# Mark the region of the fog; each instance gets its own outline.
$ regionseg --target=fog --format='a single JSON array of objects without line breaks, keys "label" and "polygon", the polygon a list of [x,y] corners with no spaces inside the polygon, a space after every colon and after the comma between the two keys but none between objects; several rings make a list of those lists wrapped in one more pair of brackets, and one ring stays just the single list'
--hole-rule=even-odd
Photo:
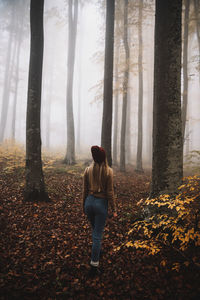
[{"label": "fog", "polygon": [[[78,22],[75,61],[73,95],[73,104],[75,127],[76,157],[88,157],[90,145],[101,144],[101,131],[103,96],[105,16],[105,8],[104,1],[79,1]],[[44,45],[42,95],[41,124],[42,144],[43,150],[59,151],[65,155],[67,140],[66,123],[67,48],[68,50],[68,5],[66,0],[45,0],[44,15]],[[29,66],[30,42],[30,5],[29,0],[10,1],[0,0],[0,34],[1,38],[0,55],[1,68],[0,83],[0,106],[2,111],[3,99],[7,98],[8,112],[3,140],[12,140],[12,126],[14,99],[17,94],[15,137],[16,142],[25,144],[27,94]],[[154,29],[154,2],[145,0],[143,26],[143,134],[143,161],[148,167],[151,163],[153,94]],[[200,103],[199,52],[193,8],[191,4],[190,15],[188,49],[188,113],[186,127],[185,153],[194,150],[200,150]],[[138,105],[138,20],[137,1],[131,0],[130,5],[128,34],[130,53],[129,95],[130,103],[128,114],[130,121],[130,134],[127,138],[130,142],[130,155],[129,163],[135,164],[137,147]],[[120,140],[122,105],[122,92],[118,90],[119,94],[118,129],[118,157]],[[119,69],[119,75],[122,79],[125,64],[123,44],[120,40],[119,45],[120,56]],[[121,78],[117,84],[114,76],[113,109],[117,87],[121,87],[122,83]],[[19,54],[19,61],[17,61],[17,42],[21,39]],[[115,32],[115,44],[118,37]],[[119,27],[124,25],[119,20]],[[115,74],[116,63],[114,62],[114,74]],[[80,133],[80,144],[77,138]],[[9,50],[10,58],[8,65]],[[16,80],[18,85],[16,90]],[[7,93],[5,97],[5,88]]]}]

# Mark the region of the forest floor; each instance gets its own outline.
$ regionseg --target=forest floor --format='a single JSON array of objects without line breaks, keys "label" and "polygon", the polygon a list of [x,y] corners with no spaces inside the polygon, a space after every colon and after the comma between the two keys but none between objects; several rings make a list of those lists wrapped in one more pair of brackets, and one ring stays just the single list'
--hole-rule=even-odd
[{"label": "forest floor", "polygon": [[[102,272],[99,276],[92,278],[88,277],[91,248],[91,230],[86,218],[82,212],[81,194],[82,190],[82,176],[85,165],[76,165],[68,168],[60,163],[49,162],[44,169],[46,184],[51,201],[47,203],[23,203],[24,173],[24,166],[13,167],[13,163],[8,158],[0,161],[0,182],[1,186],[0,203],[0,226],[1,230],[0,249],[0,261],[1,265],[0,278],[0,299],[46,299],[50,300],[57,299],[176,299],[199,299],[200,291],[200,274],[191,267],[182,268],[178,271],[170,267],[176,258],[170,253],[160,253],[150,257],[145,250],[140,250],[130,247],[122,247],[119,251],[115,251],[116,247],[126,240],[130,225],[136,217],[138,209],[137,201],[148,196],[150,185],[150,176],[146,174],[136,174],[133,170],[123,174],[116,170],[114,174],[115,190],[117,196],[118,218],[108,218],[104,233],[102,248],[103,254],[100,261]],[[164,255],[168,256],[168,265],[166,266],[161,263]]]}]

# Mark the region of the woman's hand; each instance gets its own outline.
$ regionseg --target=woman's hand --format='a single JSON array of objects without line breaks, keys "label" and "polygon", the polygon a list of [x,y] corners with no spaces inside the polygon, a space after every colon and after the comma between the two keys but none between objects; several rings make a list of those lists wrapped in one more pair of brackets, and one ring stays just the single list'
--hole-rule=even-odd
[{"label": "woman's hand", "polygon": [[113,212],[113,217],[117,217],[117,212]]}]

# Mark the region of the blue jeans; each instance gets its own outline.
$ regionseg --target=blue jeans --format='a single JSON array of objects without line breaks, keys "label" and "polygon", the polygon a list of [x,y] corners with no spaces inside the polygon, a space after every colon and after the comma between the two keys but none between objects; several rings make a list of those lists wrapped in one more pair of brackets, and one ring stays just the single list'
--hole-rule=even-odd
[{"label": "blue jeans", "polygon": [[108,212],[108,204],[106,199],[98,198],[97,198],[92,195],[90,195],[86,198],[85,203],[85,207],[84,207],[87,217],[91,224],[92,228],[92,249],[91,260],[94,262],[98,262],[101,248],[101,242],[104,229],[107,216]]}]

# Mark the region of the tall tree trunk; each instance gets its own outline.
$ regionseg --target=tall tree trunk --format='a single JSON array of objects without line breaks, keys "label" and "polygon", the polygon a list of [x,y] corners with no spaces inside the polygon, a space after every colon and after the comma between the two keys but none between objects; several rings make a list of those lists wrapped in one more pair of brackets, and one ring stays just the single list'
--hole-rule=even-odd
[{"label": "tall tree trunk", "polygon": [[[153,121],[152,117],[153,111],[152,113],[153,101],[153,66],[153,58],[152,51],[149,51],[148,60],[149,61],[147,70],[148,70],[147,76],[148,75],[147,81],[148,87],[148,94],[147,119],[147,125],[146,129],[147,135],[147,150],[148,152],[147,157],[148,161],[148,165],[151,169],[152,163],[152,127]],[[147,33],[148,35],[148,45],[153,44],[152,36],[151,34],[152,26],[152,22]]]},{"label": "tall tree trunk", "polygon": [[9,98],[10,89],[11,71],[10,73],[11,63],[11,53],[13,41],[13,30],[15,22],[14,8],[14,4],[12,4],[11,7],[11,17],[10,30],[8,44],[6,60],[5,68],[4,81],[3,93],[2,100],[1,116],[0,125],[0,143],[2,143],[4,138],[8,112],[9,103],[10,97]]},{"label": "tall tree trunk", "polygon": [[124,29],[123,40],[125,51],[125,69],[124,73],[123,90],[123,99],[122,114],[121,133],[120,153],[120,169],[121,171],[125,171],[125,165],[126,163],[125,158],[126,160],[125,153],[125,147],[126,127],[127,107],[128,82],[129,76],[129,54],[128,35],[128,0],[124,0]]},{"label": "tall tree trunk", "polygon": [[119,55],[119,44],[116,44],[116,49],[115,66],[115,87],[116,91],[115,92],[114,109],[114,124],[113,141],[113,164],[116,165],[117,165],[117,155],[118,155],[117,151],[117,147],[118,129],[118,115],[119,97],[119,82],[118,73]]},{"label": "tall tree trunk", "polygon": [[43,16],[44,0],[31,0],[30,15],[31,37],[31,43],[30,56],[29,71],[28,94],[27,112],[26,127],[26,171],[25,200],[34,201],[45,201],[49,200],[47,193],[45,191],[45,186],[43,172],[42,168],[41,151],[41,141],[40,122],[41,100],[42,71],[43,57]]},{"label": "tall tree trunk", "polygon": [[[197,38],[198,42],[199,54],[199,75],[200,73],[200,14],[199,16],[200,12],[200,4],[199,0],[194,0],[194,4],[195,20],[196,26]],[[199,83],[200,81],[200,74],[199,76]]]},{"label": "tall tree trunk", "polygon": [[184,25],[184,31],[183,50],[183,95],[182,114],[182,130],[183,142],[184,144],[185,135],[185,131],[187,115],[188,97],[188,33],[189,13],[189,8],[190,2],[189,0],[185,0],[185,6]]},{"label": "tall tree trunk", "polygon": [[82,23],[82,6],[80,9],[79,19],[81,23],[80,29],[81,27],[81,29],[79,41],[79,48],[78,46],[79,52],[79,65],[78,84],[78,104],[77,123],[77,132],[76,145],[77,151],[80,155],[81,149],[81,141],[80,143],[81,135],[81,100],[82,90],[81,92],[82,86],[82,57],[83,51],[82,53],[83,35],[84,35]]},{"label": "tall tree trunk", "polygon": [[[50,73],[49,80],[47,83],[47,87],[46,98],[46,102],[47,104],[45,109],[46,111],[46,146],[48,150],[50,149],[51,133],[51,118],[52,102],[54,87],[54,81],[55,63],[55,51],[54,47],[51,51],[50,62],[51,60],[51,68]],[[46,105],[43,105],[43,110],[45,106]]]},{"label": "tall tree trunk", "polygon": [[126,136],[125,140],[126,146],[126,160],[128,164],[130,163],[131,159],[131,96],[128,88],[127,101],[127,109],[126,132]]},{"label": "tall tree trunk", "polygon": [[189,118],[186,126],[186,127],[185,131],[186,129],[185,137],[185,145],[186,143],[185,148],[186,162],[187,160],[189,155],[190,149],[190,127]]},{"label": "tall tree trunk", "polygon": [[19,61],[20,53],[21,41],[19,36],[19,40],[16,42],[18,43],[17,48],[16,60],[15,73],[15,79],[14,96],[13,106],[12,117],[12,130],[11,134],[13,142],[15,139],[15,134],[16,116],[17,98],[18,91],[19,75]]},{"label": "tall tree trunk", "polygon": [[104,73],[104,82],[103,105],[103,113],[102,122],[101,143],[102,147],[106,150],[108,162],[111,167],[112,164],[111,146],[112,124],[112,110],[113,102],[112,104],[113,86],[113,57],[114,35],[114,22],[115,4],[115,0],[106,0],[106,27],[105,46],[105,50]]},{"label": "tall tree trunk", "polygon": [[50,148],[50,137],[51,129],[50,131],[51,117],[51,111],[52,101],[53,85],[53,75],[54,69],[52,65],[51,73],[49,81],[48,98],[48,103],[46,109],[47,118],[46,119],[46,146],[49,151]]},{"label": "tall tree trunk", "polygon": [[81,74],[81,70],[79,74],[78,92],[78,106],[77,123],[77,151],[80,155],[81,147],[80,139],[81,123],[81,85],[82,81]]},{"label": "tall tree trunk", "polygon": [[151,196],[156,196],[162,193],[175,193],[182,180],[183,170],[183,154],[181,108],[181,24],[182,4],[182,0],[168,0],[164,1],[156,0],[155,38],[154,93],[153,116],[153,155],[152,178]]},{"label": "tall tree trunk", "polygon": [[139,75],[138,80],[138,129],[137,148],[136,171],[136,172],[143,173],[142,161],[143,135],[143,41],[142,32],[143,12],[143,0],[140,0],[138,18],[139,16],[138,23],[138,29],[139,45],[138,66],[138,71]]},{"label": "tall tree trunk", "polygon": [[64,161],[65,163],[70,165],[75,163],[75,139],[74,126],[73,103],[73,92],[74,70],[75,59],[76,39],[77,28],[78,10],[78,0],[69,0],[68,3],[68,57],[67,66],[68,66],[67,73],[67,101],[66,106],[67,120],[67,148],[66,155]]},{"label": "tall tree trunk", "polygon": [[[23,34],[24,18],[25,7],[26,7],[23,2],[24,1],[21,1],[20,12],[21,13],[20,16],[21,20],[18,31],[18,40],[17,51],[16,60],[15,75],[15,79],[14,98],[13,104],[12,121],[12,140],[15,141],[16,129],[16,116],[17,100],[18,94],[19,76],[20,57],[20,55],[21,47]],[[22,14],[21,12],[22,9]]]}]

